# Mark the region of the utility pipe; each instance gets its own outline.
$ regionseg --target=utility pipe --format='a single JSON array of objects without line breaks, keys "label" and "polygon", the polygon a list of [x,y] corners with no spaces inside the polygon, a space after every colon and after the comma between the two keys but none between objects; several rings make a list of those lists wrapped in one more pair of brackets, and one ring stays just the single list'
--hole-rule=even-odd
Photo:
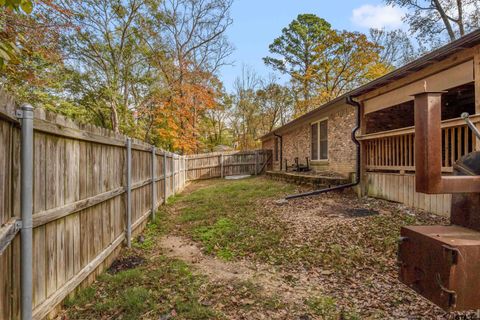
[{"label": "utility pipe", "polygon": [[33,193],[33,121],[34,115],[32,106],[28,104],[23,104],[18,115],[21,120],[21,132],[22,136],[21,145],[21,218],[22,222],[21,235],[21,320],[32,320],[32,297],[33,293],[32,284],[32,230],[33,226],[32,221],[32,215],[33,207],[32,203]]},{"label": "utility pipe", "polygon": [[356,133],[360,127],[361,116],[360,109],[360,104],[353,100],[351,96],[347,96],[346,103],[353,106],[357,108],[356,120],[356,124],[355,128],[351,131],[351,140],[355,143],[356,147],[356,170],[355,181],[351,183],[339,186],[332,187],[330,188],[320,189],[304,193],[296,194],[285,197],[286,200],[305,197],[324,193],[332,191],[341,190],[352,187],[356,186],[360,183],[361,161],[360,142],[356,138]]}]

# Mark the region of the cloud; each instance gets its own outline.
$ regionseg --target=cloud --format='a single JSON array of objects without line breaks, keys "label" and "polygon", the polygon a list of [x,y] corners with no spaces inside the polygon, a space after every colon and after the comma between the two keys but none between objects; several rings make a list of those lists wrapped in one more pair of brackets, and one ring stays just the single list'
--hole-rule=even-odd
[{"label": "cloud", "polygon": [[391,6],[383,5],[373,5],[367,4],[352,10],[351,22],[355,25],[360,27],[371,28],[379,28],[392,29],[401,28],[403,25],[402,19],[405,13],[401,8]]}]

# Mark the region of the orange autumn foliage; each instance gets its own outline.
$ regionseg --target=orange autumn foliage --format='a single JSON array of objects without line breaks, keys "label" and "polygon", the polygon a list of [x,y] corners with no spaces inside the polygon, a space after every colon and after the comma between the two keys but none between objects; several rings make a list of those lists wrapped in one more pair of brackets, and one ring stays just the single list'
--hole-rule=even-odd
[{"label": "orange autumn foliage", "polygon": [[160,97],[157,101],[157,106],[154,110],[154,118],[155,132],[161,141],[168,141],[170,149],[186,154],[198,152],[201,147],[199,136],[199,128],[198,124],[201,116],[206,110],[215,108],[217,105],[219,82],[215,77],[208,73],[204,72],[191,72],[183,71],[181,81],[176,81],[170,84],[169,93]]}]

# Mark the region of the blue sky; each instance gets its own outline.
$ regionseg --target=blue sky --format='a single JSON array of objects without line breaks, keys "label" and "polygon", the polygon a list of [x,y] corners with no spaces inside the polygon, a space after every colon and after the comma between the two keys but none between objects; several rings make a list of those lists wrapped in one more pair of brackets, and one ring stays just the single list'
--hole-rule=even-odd
[{"label": "blue sky", "polygon": [[383,0],[235,0],[231,13],[234,22],[226,34],[236,48],[231,58],[235,66],[225,66],[221,71],[221,77],[228,91],[232,90],[235,78],[240,75],[243,64],[250,66],[261,76],[267,77],[271,70],[263,64],[262,57],[268,55],[268,45],[281,34],[281,29],[289,24],[300,13],[313,13],[327,20],[336,29],[343,29],[367,32],[370,27],[384,27],[388,29],[397,28],[402,26],[401,18],[403,14],[401,9],[384,6]]}]

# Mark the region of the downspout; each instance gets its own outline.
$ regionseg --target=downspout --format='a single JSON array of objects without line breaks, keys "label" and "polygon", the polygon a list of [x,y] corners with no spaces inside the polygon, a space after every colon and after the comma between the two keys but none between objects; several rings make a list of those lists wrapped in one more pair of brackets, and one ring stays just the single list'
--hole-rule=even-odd
[{"label": "downspout", "polygon": [[281,136],[275,133],[273,133],[274,136],[279,138],[280,140],[280,171],[282,171],[283,161],[283,136]]},{"label": "downspout", "polygon": [[355,143],[356,147],[356,168],[355,181],[351,183],[334,187],[316,190],[304,193],[289,195],[284,198],[287,200],[305,197],[344,189],[356,186],[360,183],[361,161],[360,142],[356,138],[356,133],[360,127],[361,116],[360,107],[360,103],[353,100],[351,96],[347,96],[346,103],[353,106],[357,108],[356,119],[356,124],[355,128],[351,131],[351,140]]}]

